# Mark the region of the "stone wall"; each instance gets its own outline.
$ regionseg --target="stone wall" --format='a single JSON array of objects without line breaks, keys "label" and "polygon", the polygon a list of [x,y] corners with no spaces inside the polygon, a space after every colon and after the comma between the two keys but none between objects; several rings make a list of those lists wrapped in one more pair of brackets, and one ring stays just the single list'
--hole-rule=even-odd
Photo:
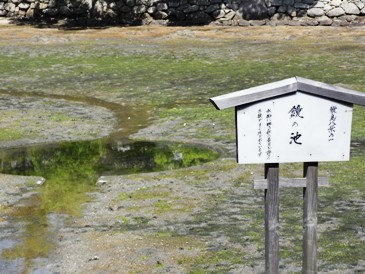
[{"label": "stone wall", "polygon": [[203,24],[238,25],[243,26],[268,24],[273,25],[285,24],[292,25],[326,25],[345,26],[351,24],[362,24],[365,20],[365,0],[0,0],[0,16],[20,19],[37,20],[55,20],[74,21],[82,23],[134,24],[148,24],[154,22],[165,24]]}]

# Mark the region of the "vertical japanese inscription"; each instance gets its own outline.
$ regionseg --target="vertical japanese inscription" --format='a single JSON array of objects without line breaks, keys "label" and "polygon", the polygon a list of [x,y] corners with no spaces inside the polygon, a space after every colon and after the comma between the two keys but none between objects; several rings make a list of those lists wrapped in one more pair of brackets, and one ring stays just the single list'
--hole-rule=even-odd
[{"label": "vertical japanese inscription", "polygon": [[[294,122],[292,124],[292,128],[299,126],[299,122],[298,119],[302,119],[305,117],[301,115],[301,111],[304,109],[298,104],[299,105],[295,105],[289,110],[288,114],[290,114],[290,119],[294,118]],[[302,142],[299,141],[300,137],[301,139],[302,134],[301,134],[297,131],[291,133],[290,140],[289,144],[293,144],[302,145]]]},{"label": "vertical japanese inscription", "polygon": [[335,136],[336,126],[337,112],[337,106],[331,106],[330,109],[330,118],[328,126],[328,141],[333,141]]},{"label": "vertical japanese inscription", "polygon": [[259,103],[245,105],[237,108],[237,155],[239,163],[273,163],[325,161],[344,161],[349,159],[349,147],[351,128],[352,106],[346,103],[344,104],[338,101],[331,100],[299,92],[293,95],[270,99],[258,102]]},{"label": "vertical japanese inscription", "polygon": [[272,135],[272,111],[271,109],[267,109],[266,114],[266,123],[267,129],[266,134],[267,140],[266,138],[267,144],[267,149],[266,153],[267,157],[267,160],[271,160],[270,159],[272,152]]},{"label": "vertical japanese inscription", "polygon": [[258,119],[258,134],[257,132],[258,138],[258,156],[261,157],[262,153],[262,121],[263,117],[262,116],[262,110],[260,109],[259,108],[257,117]]}]

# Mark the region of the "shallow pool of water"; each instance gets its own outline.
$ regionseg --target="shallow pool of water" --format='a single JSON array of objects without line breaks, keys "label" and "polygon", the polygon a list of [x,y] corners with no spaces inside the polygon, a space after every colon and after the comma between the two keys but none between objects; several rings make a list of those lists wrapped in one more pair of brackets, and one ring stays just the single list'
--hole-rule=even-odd
[{"label": "shallow pool of water", "polygon": [[45,258],[54,247],[57,230],[67,222],[68,216],[77,216],[81,214],[81,205],[91,199],[85,194],[88,192],[97,191],[95,184],[100,175],[115,175],[166,170],[186,167],[210,161],[218,157],[218,153],[205,147],[175,143],[149,142],[134,142],[127,139],[113,137],[92,141],[66,142],[57,144],[33,146],[25,148],[9,149],[0,151],[0,172],[9,174],[42,176],[47,180],[34,195],[21,201],[18,205],[10,209],[10,214],[4,218],[6,222],[3,233],[0,237],[0,273],[26,273]]}]

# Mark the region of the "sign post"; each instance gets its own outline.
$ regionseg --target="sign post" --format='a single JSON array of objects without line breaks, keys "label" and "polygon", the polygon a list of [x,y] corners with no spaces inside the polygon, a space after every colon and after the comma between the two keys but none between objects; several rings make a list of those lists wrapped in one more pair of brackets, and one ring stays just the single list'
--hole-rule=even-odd
[{"label": "sign post", "polygon": [[318,162],[314,162],[310,163],[306,162],[308,163],[304,163],[304,177],[306,177],[306,186],[303,190],[303,196],[304,200],[303,207],[303,225],[304,229],[303,238],[303,264],[302,268],[304,273],[317,273],[317,215],[318,193]]},{"label": "sign post", "polygon": [[[303,187],[303,259],[302,272],[307,274],[317,273],[317,220],[318,186],[328,186],[328,181],[323,178],[318,178],[318,161],[348,161],[350,157],[351,128],[353,104],[365,105],[365,94],[360,92],[342,88],[299,77],[294,77],[288,79],[219,96],[210,99],[218,110],[235,106],[236,121],[237,158],[238,164],[265,164],[265,180],[254,180],[254,187],[265,189],[265,273],[279,273],[279,187]],[[279,163],[304,162],[303,178],[279,178]]]},{"label": "sign post", "polygon": [[275,163],[271,163],[269,164],[265,164],[265,176],[267,180],[267,189],[265,189],[265,251],[265,269],[266,273],[274,274],[278,273],[279,267],[279,164]]}]

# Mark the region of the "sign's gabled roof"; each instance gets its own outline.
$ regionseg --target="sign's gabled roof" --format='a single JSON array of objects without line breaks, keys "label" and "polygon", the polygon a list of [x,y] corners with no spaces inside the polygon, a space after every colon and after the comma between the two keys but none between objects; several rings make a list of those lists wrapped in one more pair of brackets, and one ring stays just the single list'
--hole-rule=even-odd
[{"label": "sign's gabled roof", "polygon": [[365,93],[323,83],[299,77],[294,77],[283,80],[235,92],[211,98],[210,100],[215,106],[219,110],[255,102],[262,100],[293,93],[299,91],[331,99],[339,100],[343,102],[365,106]]}]

